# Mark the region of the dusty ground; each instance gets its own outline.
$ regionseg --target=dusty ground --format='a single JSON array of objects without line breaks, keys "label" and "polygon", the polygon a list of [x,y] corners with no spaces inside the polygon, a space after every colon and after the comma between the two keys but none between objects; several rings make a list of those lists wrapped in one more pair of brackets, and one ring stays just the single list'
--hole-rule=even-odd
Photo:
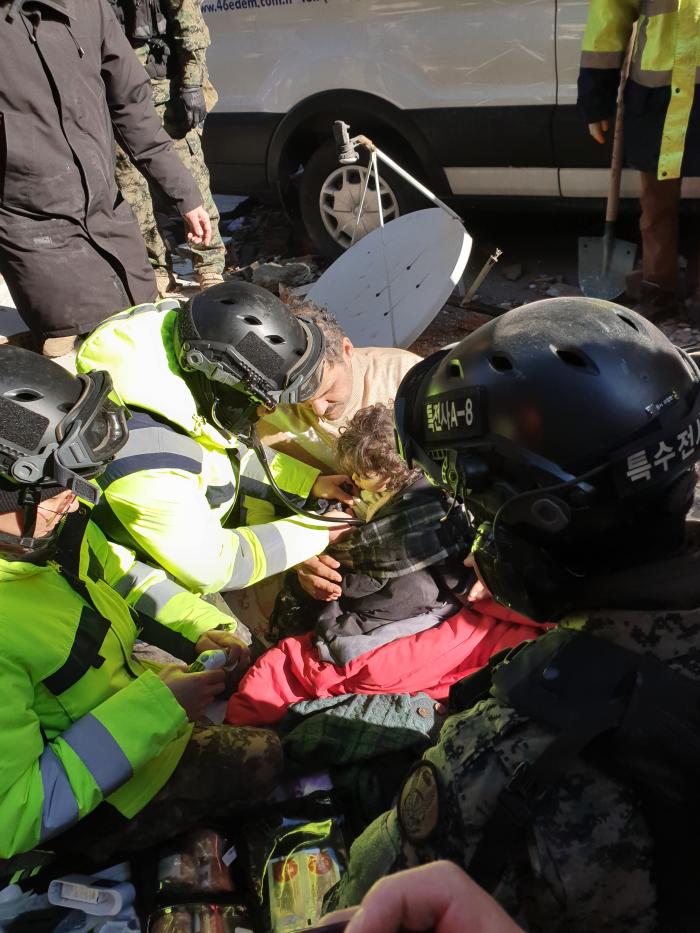
[{"label": "dusty ground", "polygon": [[[465,274],[465,288],[469,286],[490,254],[498,247],[502,250],[501,258],[481,287],[469,308],[461,308],[459,295],[455,293],[411,349],[423,356],[472,332],[494,316],[514,307],[546,297],[578,295],[577,242],[579,236],[600,235],[601,222],[597,214],[535,214],[464,211],[465,223],[474,240],[472,255]],[[221,230],[228,245],[227,275],[240,275],[278,291],[278,279],[287,284],[282,287],[300,288],[318,277],[327,266],[327,261],[314,254],[313,244],[293,226],[281,210],[237,197],[217,197],[222,216]],[[700,345],[700,329],[694,329],[679,317],[662,323],[661,327],[673,341],[684,347]],[[0,278],[0,336],[13,333],[23,327]],[[176,261],[178,294],[185,299],[197,293],[185,247]],[[620,221],[618,237],[637,240],[636,217],[631,214]],[[59,361],[68,367],[73,366],[73,353]]]},{"label": "dusty ground", "polygon": [[[503,251],[501,259],[480,287],[470,308],[461,308],[459,294],[453,296],[411,348],[420,355],[425,355],[472,332],[495,315],[540,298],[579,295],[577,261],[579,236],[600,235],[600,220],[596,214],[529,215],[482,212],[464,215],[467,228],[474,238],[474,250],[465,274],[465,285],[467,289],[489,255],[497,247]],[[249,266],[257,261],[272,260],[279,263],[300,262],[308,267],[314,279],[328,265],[322,258],[313,255],[313,245],[295,230],[282,211],[248,202],[235,205],[221,225],[230,235],[231,272],[240,265],[245,276],[254,279],[257,271]],[[693,329],[681,317],[661,323],[661,327],[673,341],[684,347],[700,345],[700,329]],[[636,217],[622,218],[618,233],[619,237],[636,239]]]}]

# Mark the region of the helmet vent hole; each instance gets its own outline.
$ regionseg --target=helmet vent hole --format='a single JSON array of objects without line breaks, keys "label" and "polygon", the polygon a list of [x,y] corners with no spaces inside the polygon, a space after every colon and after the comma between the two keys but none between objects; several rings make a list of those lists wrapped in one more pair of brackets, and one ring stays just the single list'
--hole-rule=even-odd
[{"label": "helmet vent hole", "polygon": [[254,326],[260,326],[262,322],[257,317],[250,315],[246,315],[241,318],[245,323]]},{"label": "helmet vent hole", "polygon": [[304,351],[300,350],[301,349],[297,349],[293,351],[296,356],[301,358],[304,354]]},{"label": "helmet vent hole", "polygon": [[452,361],[448,368],[448,374],[450,378],[463,378],[463,370],[461,365],[459,361]]},{"label": "helmet vent hole", "polygon": [[285,342],[284,338],[278,335],[270,335],[266,338],[271,344],[276,345],[282,344]]},{"label": "helmet vent hole", "polygon": [[637,324],[633,320],[622,314],[618,314],[618,318],[634,330],[639,332],[639,328]]},{"label": "helmet vent hole", "polygon": [[34,390],[24,388],[26,389],[19,389],[6,393],[6,396],[18,402],[31,402],[36,401],[42,398],[42,394]]},{"label": "helmet vent hole", "polygon": [[561,361],[574,368],[583,369],[589,368],[589,361],[585,356],[576,350],[564,349],[556,349],[555,352]]},{"label": "helmet vent hole", "polygon": [[499,353],[491,355],[489,362],[492,368],[498,372],[508,372],[514,369],[512,362],[505,354]]}]

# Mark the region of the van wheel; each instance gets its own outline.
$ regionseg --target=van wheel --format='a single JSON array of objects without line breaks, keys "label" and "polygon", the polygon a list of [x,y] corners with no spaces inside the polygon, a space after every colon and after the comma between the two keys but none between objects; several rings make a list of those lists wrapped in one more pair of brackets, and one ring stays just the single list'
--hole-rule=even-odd
[{"label": "van wheel", "polygon": [[[337,258],[352,244],[358,210],[368,172],[368,156],[366,151],[361,152],[359,161],[351,165],[339,165],[336,145],[332,141],[328,141],[315,150],[305,165],[299,192],[299,206],[303,222],[309,235],[321,253],[331,259]],[[360,221],[355,236],[356,241],[379,226],[378,201],[380,197],[385,223],[420,206],[419,195],[404,181],[380,163],[380,190],[378,195],[373,172],[370,178]]]}]

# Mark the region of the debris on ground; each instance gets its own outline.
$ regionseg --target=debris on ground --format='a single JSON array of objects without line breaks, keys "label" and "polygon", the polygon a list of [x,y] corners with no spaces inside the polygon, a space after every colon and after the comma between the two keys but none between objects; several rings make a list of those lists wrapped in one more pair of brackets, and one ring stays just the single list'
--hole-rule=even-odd
[{"label": "debris on ground", "polygon": [[551,286],[544,292],[544,296],[552,298],[561,297],[581,297],[582,293],[580,289],[577,285],[571,285],[565,282],[559,282]]},{"label": "debris on ground", "polygon": [[523,267],[521,263],[516,263],[502,268],[501,273],[502,276],[509,281],[515,282],[521,278],[523,274]]},{"label": "debris on ground", "polygon": [[700,347],[700,329],[692,327],[684,321],[674,318],[659,323],[658,326],[673,343],[682,348]]},{"label": "debris on ground", "polygon": [[309,285],[318,278],[318,267],[309,256],[309,262],[294,260],[283,262],[266,262],[259,265],[252,271],[252,282],[278,294],[281,285],[290,288],[297,286]]},{"label": "debris on ground", "polygon": [[[535,237],[525,224],[523,235],[511,231],[511,240],[503,244],[510,263],[493,270],[480,286],[467,308],[461,306],[459,296],[456,291],[410,349],[423,356],[456,342],[493,318],[521,305],[544,298],[580,296],[576,270],[576,238],[563,236],[554,231],[539,231]],[[236,202],[232,210],[222,210],[220,228],[227,243],[228,262],[225,277],[239,276],[267,288],[284,299],[303,297],[329,264],[327,259],[313,253],[313,246],[282,209],[247,199],[229,199]],[[176,297],[186,301],[198,292],[191,265],[189,248],[184,247],[175,258],[174,267],[177,285]],[[700,327],[694,327],[680,316],[658,324],[671,341],[682,347],[700,346]],[[12,305],[6,287],[0,278],[0,343],[7,341],[5,335],[25,329]],[[64,365],[72,366],[72,354]],[[475,230],[476,243],[481,238]]]},{"label": "debris on ground", "polygon": [[491,315],[475,309],[474,300],[469,308],[462,308],[459,303],[459,299],[455,298],[448,301],[433,321],[424,332],[412,345],[409,349],[420,356],[425,357],[445,346],[459,341],[493,318],[493,311]]},{"label": "debris on ground", "polygon": [[303,231],[297,228],[282,209],[257,202],[250,197],[227,215],[221,231],[231,237],[230,251],[237,259],[238,265],[246,266],[254,262],[278,261],[306,255],[313,253],[313,247]]}]

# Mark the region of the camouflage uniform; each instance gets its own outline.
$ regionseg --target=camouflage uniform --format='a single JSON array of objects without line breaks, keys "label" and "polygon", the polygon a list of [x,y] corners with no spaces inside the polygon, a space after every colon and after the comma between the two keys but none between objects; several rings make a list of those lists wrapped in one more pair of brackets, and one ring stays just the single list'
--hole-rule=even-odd
[{"label": "camouflage uniform", "polygon": [[[225,248],[219,232],[219,213],[211,194],[208,170],[204,158],[201,140],[202,128],[189,129],[185,122],[179,92],[183,86],[203,87],[208,112],[216,104],[217,95],[210,81],[206,65],[206,50],[210,43],[209,32],[201,12],[200,0],[161,0],[161,7],[168,21],[169,73],[166,77],[150,77],[154,104],[181,160],[190,171],[202,195],[202,203],[212,222],[212,238],[209,246],[192,246],[193,268],[200,282],[208,278],[222,276],[225,264]],[[146,244],[149,258],[160,284],[168,279],[172,266],[170,251],[176,244],[166,244],[159,230],[150,191],[147,182],[122,149],[117,147],[116,181],[135,214]],[[147,41],[132,40],[132,45],[140,63],[147,67],[151,47]]]},{"label": "camouflage uniform", "polygon": [[[565,933],[651,933],[658,929],[657,894],[651,875],[653,847],[650,832],[635,792],[579,757],[575,766],[535,804],[526,847],[514,852],[493,895],[526,930]],[[332,906],[357,905],[373,882],[386,874],[443,857],[468,867],[499,793],[522,760],[534,761],[551,741],[552,734],[522,714],[490,698],[469,710],[447,719],[438,742],[406,778],[395,809],[376,819],[352,846],[348,873],[333,894]],[[655,656],[674,670],[699,680],[700,610],[670,609],[666,611],[614,609],[567,618],[560,625],[607,639],[627,649]],[[688,575],[665,563],[663,575],[647,574],[649,601],[634,600],[640,605],[658,604],[659,592],[668,591],[668,606],[700,605],[696,550]],[[626,596],[644,587],[642,573],[631,583],[627,577]],[[619,596],[612,605],[625,605]]]},{"label": "camouflage uniform", "polygon": [[177,767],[160,792],[132,819],[128,820],[106,802],[52,843],[60,854],[83,854],[95,862],[105,862],[115,854],[129,853],[157,844],[195,827],[224,821],[232,814],[246,810],[253,804],[262,801],[274,789],[282,771],[283,757],[279,738],[270,730],[221,726],[195,726],[189,742]]}]

